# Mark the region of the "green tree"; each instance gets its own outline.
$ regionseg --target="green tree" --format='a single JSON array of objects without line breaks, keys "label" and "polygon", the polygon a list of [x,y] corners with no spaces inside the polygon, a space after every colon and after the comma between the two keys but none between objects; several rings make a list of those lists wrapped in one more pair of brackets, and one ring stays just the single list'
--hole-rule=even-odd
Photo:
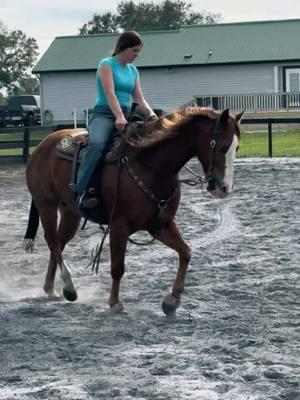
[{"label": "green tree", "polygon": [[36,40],[33,38],[27,38],[25,34],[20,30],[16,30],[9,32],[2,22],[0,20],[0,89],[6,89],[9,93],[21,86],[21,82],[31,77],[30,69],[31,69],[35,62],[38,54],[38,46]]},{"label": "green tree", "polygon": [[106,33],[110,33],[118,31],[118,25],[117,16],[111,13],[112,12],[107,12],[102,15],[96,14],[94,14],[92,19],[85,24],[84,24],[82,28],[80,28],[80,35],[89,34]]},{"label": "green tree", "polygon": [[18,86],[14,86],[12,89],[8,90],[8,94],[11,96],[16,96],[29,94],[27,95],[38,95],[40,91],[39,88],[39,80],[34,76],[27,76],[23,78],[18,82]]},{"label": "green tree", "polygon": [[7,99],[0,91],[0,105],[3,105],[7,103]]},{"label": "green tree", "polygon": [[171,30],[178,29],[184,25],[210,23],[217,22],[220,18],[220,14],[202,11],[201,13],[192,11],[192,4],[182,0],[164,0],[159,3],[143,0],[136,3],[131,0],[122,0],[118,5],[116,14],[108,13],[102,14],[95,14],[91,20],[80,29],[80,34],[89,34],[107,32],[118,32],[124,30],[148,31],[159,30]]}]

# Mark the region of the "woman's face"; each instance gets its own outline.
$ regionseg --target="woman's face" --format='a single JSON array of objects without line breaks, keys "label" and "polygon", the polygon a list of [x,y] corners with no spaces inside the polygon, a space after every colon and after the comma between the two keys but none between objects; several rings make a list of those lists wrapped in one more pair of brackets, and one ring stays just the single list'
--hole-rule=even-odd
[{"label": "woman's face", "polygon": [[131,63],[137,58],[141,51],[143,46],[142,44],[136,46],[128,48],[122,51],[120,54],[122,53],[122,57],[126,63]]}]

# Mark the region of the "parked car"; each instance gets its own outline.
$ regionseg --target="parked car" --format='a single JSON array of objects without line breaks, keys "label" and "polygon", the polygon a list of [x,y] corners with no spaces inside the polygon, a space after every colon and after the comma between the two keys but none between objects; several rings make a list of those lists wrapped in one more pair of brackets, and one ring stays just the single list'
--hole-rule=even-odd
[{"label": "parked car", "polygon": [[1,105],[0,108],[0,127],[4,127],[5,125],[5,123],[7,115],[7,106],[5,105]]},{"label": "parked car", "polygon": [[0,106],[0,126],[6,127],[11,126],[27,125],[30,123],[33,125],[38,125],[41,123],[40,100],[40,96],[36,95],[25,95],[21,96],[13,96],[8,99],[7,105]]}]

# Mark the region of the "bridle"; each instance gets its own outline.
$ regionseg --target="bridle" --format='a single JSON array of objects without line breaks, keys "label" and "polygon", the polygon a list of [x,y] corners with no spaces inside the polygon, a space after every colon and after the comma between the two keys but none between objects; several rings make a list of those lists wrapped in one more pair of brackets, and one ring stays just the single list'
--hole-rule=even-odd
[{"label": "bridle", "polygon": [[209,147],[209,164],[207,172],[205,175],[206,179],[208,183],[208,190],[210,191],[215,190],[216,186],[217,181],[220,187],[224,186],[223,182],[218,179],[215,175],[214,172],[216,160],[216,151],[218,139],[223,130],[222,130],[220,126],[220,122],[221,114],[220,114],[217,119],[212,131],[212,139],[210,140]]}]

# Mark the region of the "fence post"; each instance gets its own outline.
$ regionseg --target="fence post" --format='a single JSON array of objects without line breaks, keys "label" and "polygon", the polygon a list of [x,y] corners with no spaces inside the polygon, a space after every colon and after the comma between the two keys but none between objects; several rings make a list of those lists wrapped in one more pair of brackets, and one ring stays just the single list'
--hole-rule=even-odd
[{"label": "fence post", "polygon": [[86,129],[88,127],[89,119],[89,108],[87,108],[86,111]]},{"label": "fence post", "polygon": [[23,142],[23,160],[24,164],[26,164],[29,158],[30,146],[30,128],[32,125],[32,116],[30,115],[27,121],[24,129]]},{"label": "fence post", "polygon": [[268,151],[269,157],[272,157],[273,156],[273,152],[272,135],[272,122],[270,119],[268,122]]},{"label": "fence post", "polygon": [[76,106],[73,111],[74,128],[75,129],[77,129],[77,111]]}]

